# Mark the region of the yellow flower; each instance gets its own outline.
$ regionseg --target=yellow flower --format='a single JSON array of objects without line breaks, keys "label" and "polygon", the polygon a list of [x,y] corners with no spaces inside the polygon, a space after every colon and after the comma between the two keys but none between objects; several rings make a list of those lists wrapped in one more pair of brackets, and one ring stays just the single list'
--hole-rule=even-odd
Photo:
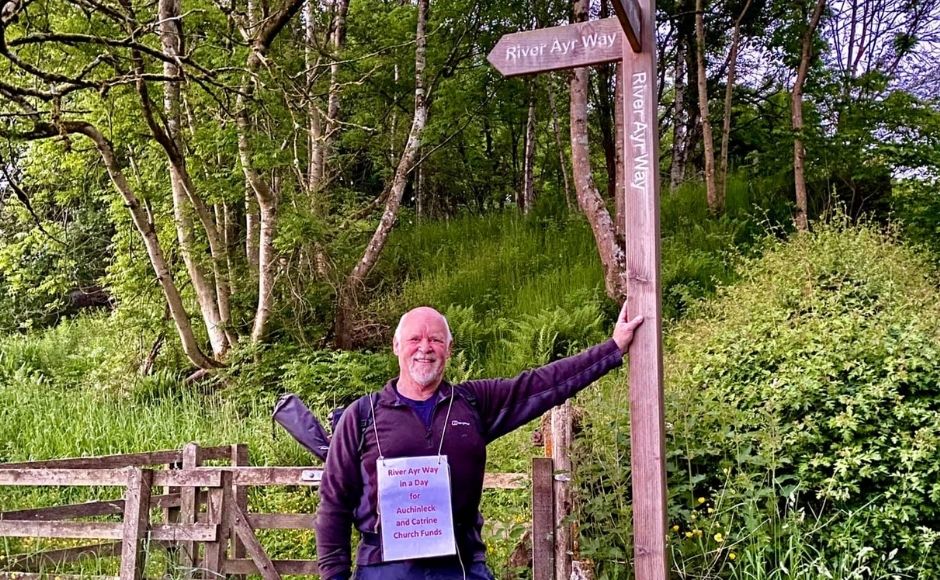
[{"label": "yellow flower", "polygon": [[690,531],[688,531],[685,533],[685,537],[687,538],[691,538],[693,535],[694,534]]},{"label": "yellow flower", "polygon": [[672,531],[674,532],[678,532],[680,530],[680,526],[679,525],[675,525],[672,527]]},{"label": "yellow flower", "polygon": [[710,506],[707,510],[707,513],[712,514],[715,512],[715,509],[711,507]]},{"label": "yellow flower", "polygon": [[716,533],[714,536],[714,540],[719,543],[723,542],[724,538],[722,534],[720,533]]},{"label": "yellow flower", "polygon": [[694,529],[693,532],[697,537],[701,537],[703,532],[702,531],[701,529]]},{"label": "yellow flower", "polygon": [[728,556],[729,560],[735,560],[737,556],[736,555],[734,552],[730,552]]},{"label": "yellow flower", "polygon": [[694,511],[689,518],[693,521],[696,520],[697,516],[697,515]]},{"label": "yellow flower", "polygon": [[697,501],[698,501],[698,504],[704,504],[706,500],[704,497],[699,497]]}]

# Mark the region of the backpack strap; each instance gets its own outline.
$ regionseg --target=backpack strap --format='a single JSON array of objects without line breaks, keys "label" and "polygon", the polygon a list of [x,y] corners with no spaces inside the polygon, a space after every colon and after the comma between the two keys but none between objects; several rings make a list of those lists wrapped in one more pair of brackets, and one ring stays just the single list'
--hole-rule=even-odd
[{"label": "backpack strap", "polygon": [[364,443],[365,435],[366,431],[374,424],[374,418],[373,409],[378,405],[379,392],[374,392],[370,394],[360,397],[356,402],[356,411],[359,423],[359,443],[358,450],[361,456]]}]

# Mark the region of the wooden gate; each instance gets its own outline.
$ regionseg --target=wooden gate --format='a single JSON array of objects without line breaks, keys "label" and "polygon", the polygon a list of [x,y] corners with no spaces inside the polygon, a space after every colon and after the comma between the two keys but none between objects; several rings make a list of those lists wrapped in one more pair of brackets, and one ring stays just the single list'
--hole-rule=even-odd
[{"label": "wooden gate", "polygon": [[[98,540],[95,544],[42,552],[17,558],[0,567],[0,578],[37,578],[50,576],[39,572],[43,567],[64,565],[89,557],[120,557],[119,577],[123,580],[142,579],[148,545],[164,547],[177,562],[184,577],[217,578],[232,575],[260,574],[265,579],[279,579],[282,574],[317,575],[315,560],[271,560],[254,532],[259,529],[313,529],[315,515],[302,513],[253,513],[248,508],[248,488],[254,486],[319,486],[322,469],[294,467],[248,467],[248,447],[241,445],[202,448],[192,443],[180,450],[14,464],[0,464],[0,486],[110,486],[126,488],[122,499],[22,510],[0,513],[0,537],[23,537]],[[543,492],[533,488],[533,559],[539,572],[555,562],[550,550],[554,543],[554,518],[551,460],[535,460],[542,463],[534,474]],[[526,474],[486,474],[483,487],[508,489],[528,487]],[[122,516],[122,521],[77,521],[91,516]],[[226,465],[204,466],[205,461],[224,461]],[[54,574],[56,578],[68,579],[68,574]],[[161,514],[152,518],[151,511]]]}]

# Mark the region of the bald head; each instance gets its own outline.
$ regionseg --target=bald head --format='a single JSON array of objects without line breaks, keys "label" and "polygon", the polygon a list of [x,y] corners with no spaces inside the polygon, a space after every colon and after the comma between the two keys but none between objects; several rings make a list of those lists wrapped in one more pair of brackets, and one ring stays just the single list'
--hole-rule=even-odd
[{"label": "bald head", "polygon": [[435,309],[430,307],[419,307],[409,311],[402,315],[394,333],[393,345],[399,342],[401,338],[402,331],[407,319],[413,316],[423,317],[438,318],[443,324],[446,334],[448,346],[452,343],[452,335],[446,318],[439,312]]}]

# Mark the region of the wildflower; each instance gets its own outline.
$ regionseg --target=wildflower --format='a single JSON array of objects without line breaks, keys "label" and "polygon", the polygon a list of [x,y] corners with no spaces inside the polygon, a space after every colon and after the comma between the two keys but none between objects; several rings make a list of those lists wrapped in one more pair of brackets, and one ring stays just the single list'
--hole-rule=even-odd
[{"label": "wildflower", "polygon": [[728,559],[733,561],[734,560],[737,558],[736,553],[732,552],[728,554]]},{"label": "wildflower", "polygon": [[719,543],[723,542],[724,538],[722,534],[720,533],[716,533],[714,536],[714,540]]},{"label": "wildflower", "polygon": [[690,531],[688,531],[684,533],[686,538],[691,538],[693,535],[694,534]]},{"label": "wildflower", "polygon": [[706,499],[703,497],[699,497],[698,500],[697,500],[700,505],[705,503]]},{"label": "wildflower", "polygon": [[672,531],[674,532],[678,532],[680,530],[680,526],[679,525],[675,525],[672,527]]},{"label": "wildflower", "polygon": [[715,509],[711,507],[710,506],[707,510],[707,513],[712,514],[715,512]]},{"label": "wildflower", "polygon": [[703,533],[701,529],[694,529],[693,532],[696,537],[701,537]]}]

